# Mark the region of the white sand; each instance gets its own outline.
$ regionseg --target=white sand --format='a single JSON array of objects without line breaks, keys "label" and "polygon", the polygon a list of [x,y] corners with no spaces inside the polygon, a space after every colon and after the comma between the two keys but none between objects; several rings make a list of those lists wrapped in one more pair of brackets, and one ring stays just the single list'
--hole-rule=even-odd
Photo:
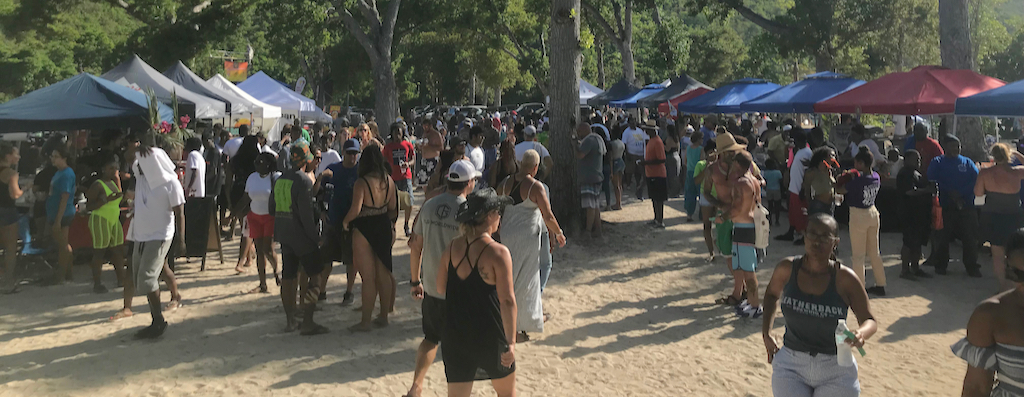
[{"label": "white sand", "polygon": [[[400,396],[411,383],[415,350],[421,338],[419,306],[408,294],[408,249],[402,236],[395,247],[396,276],[400,281],[397,308],[390,328],[367,334],[352,334],[345,329],[358,321],[358,313],[338,305],[344,288],[343,267],[336,266],[329,290],[329,302],[316,319],[333,330],[330,334],[310,338],[281,333],[285,321],[275,285],[267,295],[240,294],[256,285],[255,271],[236,277],[233,270],[238,245],[231,244],[223,266],[212,256],[204,273],[196,262],[178,267],[178,279],[187,305],[167,316],[170,326],[160,341],[134,341],[131,334],[150,322],[144,297],[135,298],[136,316],[113,324],[105,320],[121,307],[120,288],[103,295],[92,294],[87,267],[77,266],[75,284],[59,287],[27,287],[16,295],[0,296],[0,396],[176,396],[180,395],[367,396]],[[771,374],[760,335],[761,321],[737,319],[730,310],[712,302],[732,287],[723,263],[705,264],[700,223],[685,223],[681,200],[672,200],[665,212],[669,229],[657,232],[643,225],[651,216],[650,202],[632,203],[625,210],[604,214],[610,223],[603,241],[584,243],[575,240],[555,254],[554,270],[544,299],[545,309],[555,316],[533,342],[517,345],[518,391],[523,396],[769,396]],[[868,356],[859,359],[864,396],[959,396],[965,366],[947,347],[965,334],[964,327],[974,305],[994,291],[989,257],[983,256],[985,279],[967,279],[959,262],[950,263],[951,276],[913,283],[898,278],[899,234],[883,234],[882,245],[889,280],[888,297],[870,300],[881,330],[866,345]],[[762,294],[774,265],[782,256],[801,253],[803,248],[773,241],[766,264],[759,272]],[[439,358],[427,376],[425,396],[446,396],[443,366]],[[494,395],[487,383],[477,382],[474,396]],[[844,234],[840,258],[849,261],[849,243]],[[103,273],[108,287],[115,283],[109,265]],[[778,319],[775,333],[781,338],[784,320]]]}]

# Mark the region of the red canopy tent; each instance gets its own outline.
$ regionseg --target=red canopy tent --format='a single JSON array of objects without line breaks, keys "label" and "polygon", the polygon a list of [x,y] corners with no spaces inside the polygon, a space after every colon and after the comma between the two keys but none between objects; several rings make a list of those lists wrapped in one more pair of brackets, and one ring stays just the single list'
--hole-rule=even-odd
[{"label": "red canopy tent", "polygon": [[672,109],[677,109],[679,104],[685,101],[695,98],[713,90],[704,87],[700,87],[689,91],[688,91],[680,95],[669,100],[669,102],[663,102],[658,105],[658,110],[659,114],[666,115],[670,114]]},{"label": "red canopy tent", "polygon": [[883,114],[910,115],[953,114],[957,98],[969,96],[1005,85],[1002,80],[978,74],[970,70],[956,70],[935,66],[920,66],[908,72],[893,73],[874,80],[827,100],[814,104],[814,110],[818,113],[858,113]]}]

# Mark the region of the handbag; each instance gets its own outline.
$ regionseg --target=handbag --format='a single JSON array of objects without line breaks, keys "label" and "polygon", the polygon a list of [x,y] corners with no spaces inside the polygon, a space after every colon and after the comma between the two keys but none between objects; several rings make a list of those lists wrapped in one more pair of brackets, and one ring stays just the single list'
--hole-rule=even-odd
[{"label": "handbag", "polygon": [[753,216],[755,231],[755,248],[760,249],[764,249],[768,247],[770,239],[770,224],[768,219],[769,211],[764,207],[762,203],[758,203],[754,211],[754,216]]}]

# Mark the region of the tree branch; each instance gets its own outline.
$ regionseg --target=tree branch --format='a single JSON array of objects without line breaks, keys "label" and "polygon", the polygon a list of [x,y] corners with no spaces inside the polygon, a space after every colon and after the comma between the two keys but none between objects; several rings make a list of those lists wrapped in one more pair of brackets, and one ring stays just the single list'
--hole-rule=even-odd
[{"label": "tree branch", "polygon": [[633,35],[633,17],[632,19],[633,9],[632,0],[626,0],[625,9],[625,18],[623,32],[623,40],[632,43]]},{"label": "tree branch", "polygon": [[371,5],[365,0],[358,0],[357,5],[362,12],[363,16],[369,27],[370,36],[376,44],[377,42],[378,44],[381,31],[381,21],[379,13],[376,7],[376,1]]},{"label": "tree branch", "polygon": [[392,45],[394,38],[394,31],[401,3],[401,0],[391,0],[382,23],[380,47],[389,54],[392,50]]},{"label": "tree branch", "polygon": [[730,7],[746,19],[772,34],[779,36],[785,35],[794,29],[792,27],[767,18],[757,13],[744,5],[742,0],[717,0],[722,4]]},{"label": "tree branch", "polygon": [[608,38],[617,43],[621,41],[616,31],[606,19],[601,14],[599,10],[588,2],[584,1],[581,1],[582,7],[588,11],[588,15],[603,28]]},{"label": "tree branch", "polygon": [[369,57],[372,65],[376,65],[379,61],[379,54],[377,50],[376,45],[367,35],[359,24],[348,10],[343,7],[340,1],[336,1],[336,11],[342,19],[343,22],[350,32],[364,49]]}]

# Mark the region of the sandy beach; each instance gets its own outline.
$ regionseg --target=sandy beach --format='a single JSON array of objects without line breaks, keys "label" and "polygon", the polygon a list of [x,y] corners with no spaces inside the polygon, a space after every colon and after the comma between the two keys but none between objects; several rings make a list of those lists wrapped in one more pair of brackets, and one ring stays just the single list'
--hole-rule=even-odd
[{"label": "sandy beach", "polygon": [[[150,321],[144,297],[135,298],[135,317],[112,323],[106,319],[121,307],[121,288],[102,295],[92,294],[87,266],[75,266],[75,283],[57,287],[26,286],[16,295],[0,295],[0,396],[311,396],[401,396],[411,383],[415,350],[421,338],[419,306],[408,294],[409,266],[405,236],[395,244],[395,273],[400,285],[391,327],[366,334],[353,334],[346,329],[358,321],[358,313],[339,305],[344,287],[344,268],[336,265],[328,291],[329,301],[316,318],[333,332],[311,338],[283,332],[284,318],[277,287],[271,282],[271,294],[243,295],[258,283],[254,268],[246,275],[234,275],[237,239],[226,245],[224,265],[212,254],[203,273],[196,260],[178,266],[178,279],[186,306],[166,315],[170,325],[165,335],[157,341],[135,341],[131,335]],[[732,310],[713,302],[732,286],[724,262],[706,263],[700,223],[687,223],[680,198],[666,204],[666,230],[655,230],[643,225],[652,217],[650,202],[628,201],[625,210],[605,213],[605,237],[594,242],[571,239],[565,249],[555,250],[552,276],[544,297],[545,310],[553,315],[543,334],[532,335],[535,341],[517,345],[518,393],[524,396],[770,396],[770,371],[760,333],[762,321],[736,318]],[[984,279],[968,279],[959,260],[952,261],[949,276],[914,282],[898,279],[899,234],[882,234],[881,242],[889,283],[887,297],[870,299],[880,330],[866,346],[867,356],[858,359],[863,396],[959,396],[966,364],[951,354],[949,346],[965,335],[965,326],[974,306],[995,291],[990,255],[982,254]],[[773,240],[767,260],[758,272],[762,293],[779,258],[801,253],[804,248]],[[427,375],[425,396],[447,395],[441,356]],[[477,382],[473,396],[493,396],[489,383]],[[850,250],[844,229],[839,257],[848,263]],[[106,285],[116,284],[110,265],[103,268]],[[780,314],[774,333],[781,338],[784,324]],[[959,246],[952,246],[951,258],[960,258]]]}]

